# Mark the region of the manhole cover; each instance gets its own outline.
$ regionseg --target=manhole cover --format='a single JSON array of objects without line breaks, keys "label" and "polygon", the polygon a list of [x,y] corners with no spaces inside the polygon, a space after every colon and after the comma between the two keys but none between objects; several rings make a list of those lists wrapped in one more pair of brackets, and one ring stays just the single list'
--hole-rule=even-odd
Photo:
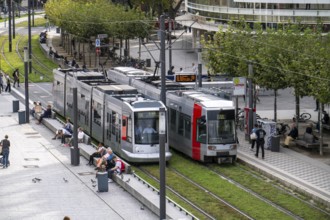
[{"label": "manhole cover", "polygon": [[83,173],[78,173],[78,175],[82,176],[91,175],[95,175],[95,173],[93,172],[81,172]]},{"label": "manhole cover", "polygon": [[39,158],[24,158],[25,161],[39,161]]},{"label": "manhole cover", "polygon": [[39,166],[37,165],[23,165],[24,168],[39,168]]},{"label": "manhole cover", "polygon": [[28,136],[30,137],[26,137],[29,138],[41,138],[41,136]]},{"label": "manhole cover", "polygon": [[27,135],[31,135],[40,134],[37,132],[27,132],[23,134]]}]

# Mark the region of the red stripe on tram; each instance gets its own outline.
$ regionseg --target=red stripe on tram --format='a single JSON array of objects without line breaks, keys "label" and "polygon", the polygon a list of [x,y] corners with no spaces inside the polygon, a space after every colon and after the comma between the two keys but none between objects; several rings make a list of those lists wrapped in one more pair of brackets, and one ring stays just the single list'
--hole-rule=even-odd
[{"label": "red stripe on tram", "polygon": [[197,119],[201,117],[202,111],[202,107],[199,105],[195,103],[194,106],[193,113],[192,130],[192,158],[196,160],[200,160],[201,150],[201,146],[200,142],[197,142]]}]

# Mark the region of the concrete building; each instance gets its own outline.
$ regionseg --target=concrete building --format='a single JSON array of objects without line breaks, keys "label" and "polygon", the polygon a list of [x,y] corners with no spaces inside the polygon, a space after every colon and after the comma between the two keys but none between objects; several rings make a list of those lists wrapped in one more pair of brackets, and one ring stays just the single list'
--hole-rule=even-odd
[{"label": "concrete building", "polygon": [[323,22],[325,31],[330,31],[330,0],[185,0],[185,8],[186,14],[178,17],[176,20],[183,25],[190,27],[195,42],[202,33],[206,31],[218,31],[218,25],[225,25],[231,20],[236,21],[243,19],[252,25],[257,22],[262,23],[264,27],[275,27],[276,29],[278,23],[287,23],[300,21],[301,23],[313,25],[319,21]]}]

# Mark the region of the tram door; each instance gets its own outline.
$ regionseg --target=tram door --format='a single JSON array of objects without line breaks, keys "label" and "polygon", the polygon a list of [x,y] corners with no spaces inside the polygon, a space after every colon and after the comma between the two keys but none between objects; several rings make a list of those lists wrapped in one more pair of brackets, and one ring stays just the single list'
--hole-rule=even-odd
[{"label": "tram door", "polygon": [[112,111],[111,116],[110,126],[111,130],[111,142],[117,146],[120,144],[120,136],[121,130],[120,132],[121,126],[121,120],[119,114],[114,111]]},{"label": "tram door", "polygon": [[123,113],[122,118],[121,125],[121,143],[119,147],[120,148],[130,151],[132,151],[132,121],[130,116],[128,115],[130,114]]}]

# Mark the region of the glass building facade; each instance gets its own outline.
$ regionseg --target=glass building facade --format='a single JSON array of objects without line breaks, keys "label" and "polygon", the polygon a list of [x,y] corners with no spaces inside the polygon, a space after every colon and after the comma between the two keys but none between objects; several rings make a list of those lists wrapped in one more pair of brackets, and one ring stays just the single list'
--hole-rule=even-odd
[{"label": "glass building facade", "polygon": [[203,17],[207,21],[211,21],[216,24],[224,24],[231,20],[238,20],[243,19],[250,23],[260,22],[269,26],[279,23],[295,22],[299,21],[306,24],[315,24],[319,21],[321,21],[325,24],[330,24],[330,0],[255,0],[185,0],[186,11],[193,14]]}]

